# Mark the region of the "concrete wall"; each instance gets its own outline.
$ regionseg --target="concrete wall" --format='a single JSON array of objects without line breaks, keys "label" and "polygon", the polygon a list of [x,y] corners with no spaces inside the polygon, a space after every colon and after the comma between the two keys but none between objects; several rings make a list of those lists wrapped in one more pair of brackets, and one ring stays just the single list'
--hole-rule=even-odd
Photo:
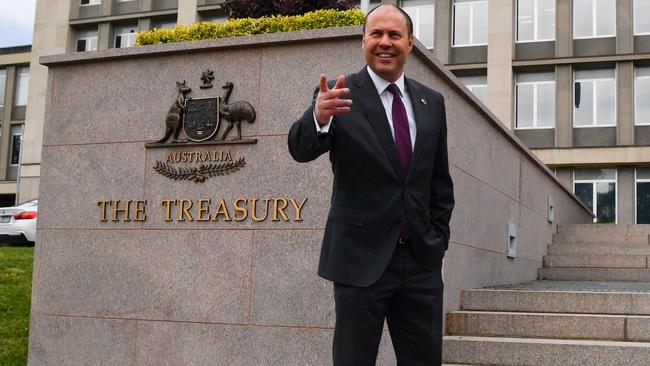
[{"label": "concrete wall", "polygon": [[[326,155],[311,164],[298,164],[291,159],[286,148],[287,130],[308,106],[320,72],[331,77],[363,68],[359,27],[345,28],[280,34],[52,56],[42,60],[49,68],[49,92],[44,137],[38,237],[36,248],[30,332],[29,365],[127,364],[150,365],[325,365],[330,364],[334,316],[331,284],[315,275],[332,179]],[[419,43],[407,66],[408,74],[444,94],[447,106],[449,153],[457,203],[452,220],[452,240],[444,263],[445,311],[459,309],[461,289],[533,280],[557,224],[590,223],[591,215],[514,136]],[[222,95],[219,86],[230,80],[235,84],[232,100],[249,100],[257,109],[257,122],[243,127],[243,134],[258,139],[257,144],[230,146],[234,156],[245,156],[248,164],[238,172],[199,183],[169,180],[153,171],[153,164],[171,152],[186,150],[208,150],[212,147],[145,149],[144,143],[161,137],[167,110],[176,97],[176,80],[186,80],[193,89],[192,97]],[[272,196],[308,198],[301,222],[165,222],[159,203],[163,198],[223,198]],[[146,222],[99,222],[98,200],[128,198],[146,199],[151,206]],[[507,222],[517,225],[517,258],[506,258]],[[198,89],[200,75],[207,67],[215,71],[214,89]],[[379,365],[396,364],[386,336],[381,349]],[[555,223],[548,223],[547,208],[549,197],[555,202]]]}]

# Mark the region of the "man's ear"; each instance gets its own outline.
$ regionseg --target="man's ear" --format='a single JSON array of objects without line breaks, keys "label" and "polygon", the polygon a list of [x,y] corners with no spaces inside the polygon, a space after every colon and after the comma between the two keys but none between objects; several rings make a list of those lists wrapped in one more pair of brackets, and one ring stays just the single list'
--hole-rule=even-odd
[{"label": "man's ear", "polygon": [[409,52],[413,50],[412,49],[414,45],[414,36],[415,35],[411,34],[408,36],[409,42]]}]

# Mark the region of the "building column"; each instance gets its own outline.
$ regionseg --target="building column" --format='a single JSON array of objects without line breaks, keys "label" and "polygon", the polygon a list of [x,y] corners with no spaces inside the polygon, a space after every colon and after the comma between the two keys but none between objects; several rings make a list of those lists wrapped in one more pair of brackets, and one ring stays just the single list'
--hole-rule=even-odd
[{"label": "building column", "polygon": [[141,0],[140,6],[142,12],[148,12],[153,10],[153,0]]},{"label": "building column", "polygon": [[572,0],[557,0],[556,5],[556,57],[571,57],[573,52],[573,40],[572,17]]},{"label": "building column", "polygon": [[573,186],[573,169],[571,168],[556,168],[556,177],[568,190],[572,192],[574,191]]},{"label": "building column", "polygon": [[513,17],[514,12],[513,1],[507,0],[490,0],[488,3],[488,42],[487,93],[488,106],[509,129],[513,129],[512,117],[513,85],[513,72],[512,67],[513,51],[514,47],[513,42]]},{"label": "building column", "polygon": [[16,66],[9,66],[5,68],[6,72],[4,104],[1,129],[0,144],[0,180],[7,180],[7,168],[9,157],[9,153],[11,141],[11,114],[13,107],[16,76]]},{"label": "building column", "polygon": [[616,0],[616,23],[617,27],[616,36],[616,42],[617,54],[624,54],[633,53],[634,49],[633,8],[633,0]]},{"label": "building column", "polygon": [[184,25],[190,25],[196,23],[198,19],[197,4],[197,0],[178,0],[178,14],[177,23]]},{"label": "building column", "polygon": [[[39,56],[65,53],[68,48],[67,44],[69,40],[67,36],[70,11],[69,7],[61,5],[61,1],[36,1],[35,23],[31,58],[28,97],[24,131],[20,173],[20,182],[17,188],[17,200],[21,202],[38,197],[38,192],[45,113],[45,102],[48,83],[48,69],[39,63]],[[63,28],[60,24],[66,24]]]},{"label": "building column", "polygon": [[[116,0],[103,0],[101,3],[101,8],[100,12],[101,16],[108,16],[113,15],[114,11],[114,5]],[[66,20],[67,24],[68,20]]]},{"label": "building column", "polygon": [[111,31],[111,25],[109,22],[99,23],[98,30],[98,50],[102,50],[112,48],[113,42]]},{"label": "building column", "polygon": [[556,89],[556,115],[555,138],[555,147],[573,147],[573,142],[572,135],[573,129],[572,125],[573,103],[573,88],[572,71],[570,65],[558,65],[555,67]]},{"label": "building column", "polygon": [[444,64],[448,64],[450,61],[449,56],[450,52],[452,31],[451,28],[451,9],[450,2],[438,0],[435,4],[434,37],[434,47],[433,51],[435,56]]},{"label": "building column", "polygon": [[617,224],[634,224],[635,220],[635,184],[634,167],[618,167],[617,172]]},{"label": "building column", "polygon": [[634,119],[634,66],[633,62],[618,62],[616,70],[616,88],[617,92],[616,97],[617,125],[617,146],[624,146],[635,145],[634,136],[635,132]]}]

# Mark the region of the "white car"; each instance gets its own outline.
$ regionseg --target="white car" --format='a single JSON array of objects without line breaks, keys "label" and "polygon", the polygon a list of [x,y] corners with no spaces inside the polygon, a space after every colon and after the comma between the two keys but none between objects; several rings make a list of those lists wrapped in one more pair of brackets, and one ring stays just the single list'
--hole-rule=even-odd
[{"label": "white car", "polygon": [[36,236],[36,227],[38,212],[38,200],[34,199],[23,203],[19,205],[11,207],[0,208],[0,243],[22,243],[29,242],[34,243]]}]

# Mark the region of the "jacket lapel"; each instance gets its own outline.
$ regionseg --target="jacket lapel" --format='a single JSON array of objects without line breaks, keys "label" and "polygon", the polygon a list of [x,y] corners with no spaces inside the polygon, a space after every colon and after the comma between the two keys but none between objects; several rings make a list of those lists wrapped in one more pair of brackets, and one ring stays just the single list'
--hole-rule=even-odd
[{"label": "jacket lapel", "polygon": [[379,96],[376,88],[365,67],[359,73],[359,81],[358,98],[367,119],[378,139],[380,144],[387,156],[389,161],[395,172],[403,182],[404,178],[400,165],[397,154],[395,145],[383,105]]}]

